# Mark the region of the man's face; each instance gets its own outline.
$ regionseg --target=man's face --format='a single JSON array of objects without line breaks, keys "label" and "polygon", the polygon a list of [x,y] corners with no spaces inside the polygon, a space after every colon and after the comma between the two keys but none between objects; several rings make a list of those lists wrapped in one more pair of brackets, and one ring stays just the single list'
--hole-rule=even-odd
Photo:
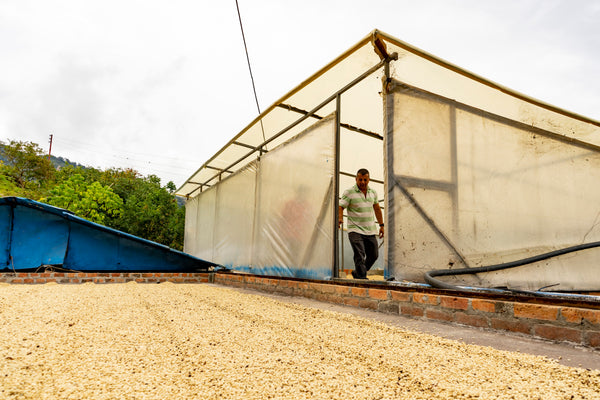
[{"label": "man's face", "polygon": [[361,175],[363,174],[358,174],[356,177],[356,181],[358,188],[362,191],[366,190],[370,179],[369,178],[369,174]]}]

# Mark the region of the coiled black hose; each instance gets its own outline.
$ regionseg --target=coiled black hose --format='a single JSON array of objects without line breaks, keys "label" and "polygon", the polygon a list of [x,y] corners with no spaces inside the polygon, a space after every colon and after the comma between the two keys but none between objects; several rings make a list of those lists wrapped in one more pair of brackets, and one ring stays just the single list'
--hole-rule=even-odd
[{"label": "coiled black hose", "polygon": [[488,266],[473,268],[449,269],[427,271],[424,275],[424,279],[431,287],[461,291],[475,291],[472,289],[468,289],[453,285],[434,278],[437,276],[447,276],[469,274],[474,274],[482,272],[489,272],[513,268],[529,264],[565,254],[596,247],[600,247],[600,242],[592,242],[590,243],[577,245],[545,253],[527,258],[505,263]]}]

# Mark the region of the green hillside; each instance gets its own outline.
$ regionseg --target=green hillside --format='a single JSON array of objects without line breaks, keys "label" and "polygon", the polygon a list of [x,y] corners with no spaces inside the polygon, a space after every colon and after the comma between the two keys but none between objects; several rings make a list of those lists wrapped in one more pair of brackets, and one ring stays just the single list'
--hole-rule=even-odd
[{"label": "green hillside", "polygon": [[182,251],[185,214],[185,210],[172,193],[176,189],[172,181],[162,187],[160,179],[154,175],[143,176],[133,169],[121,169],[113,168],[102,170],[84,166],[61,157],[48,157],[37,143],[14,141],[6,143],[0,142],[0,196],[16,196],[29,198],[72,211],[81,217]]}]

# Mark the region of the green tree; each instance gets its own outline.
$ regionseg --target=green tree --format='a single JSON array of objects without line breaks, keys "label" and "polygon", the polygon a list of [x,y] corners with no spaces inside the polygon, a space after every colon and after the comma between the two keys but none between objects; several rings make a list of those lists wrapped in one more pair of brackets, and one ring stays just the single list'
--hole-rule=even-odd
[{"label": "green tree", "polygon": [[2,172],[7,176],[12,179],[17,186],[24,189],[31,186],[40,187],[47,185],[52,182],[55,170],[50,160],[44,154],[43,150],[36,143],[10,140],[8,144],[1,143],[0,149],[5,162],[2,166]]},{"label": "green tree", "polygon": [[42,201],[55,206],[69,210],[81,217],[97,223],[104,224],[109,220],[118,218],[121,214],[123,210],[123,201],[111,188],[104,186],[98,181],[91,182],[86,182],[83,176],[76,172],[65,181],[55,186],[50,192],[50,196]]},{"label": "green tree", "polygon": [[179,206],[175,198],[170,192],[169,184],[162,188],[159,177],[152,175],[143,178],[134,170],[124,170],[112,169],[106,171],[102,181],[104,185],[108,185],[124,200],[123,211],[120,217],[111,221],[111,227],[181,250],[183,246],[185,212],[183,208]]}]

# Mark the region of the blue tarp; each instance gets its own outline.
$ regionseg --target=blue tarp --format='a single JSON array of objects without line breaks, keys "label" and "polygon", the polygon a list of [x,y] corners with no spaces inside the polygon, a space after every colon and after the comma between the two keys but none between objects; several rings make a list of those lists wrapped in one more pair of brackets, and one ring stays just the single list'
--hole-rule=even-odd
[{"label": "blue tarp", "polygon": [[2,248],[0,255],[0,269],[17,270],[35,269],[45,265],[59,265],[63,268],[79,271],[187,271],[204,270],[217,265],[157,243],[91,222],[76,216],[72,212],[28,199],[16,197],[0,197],[0,244]]}]

